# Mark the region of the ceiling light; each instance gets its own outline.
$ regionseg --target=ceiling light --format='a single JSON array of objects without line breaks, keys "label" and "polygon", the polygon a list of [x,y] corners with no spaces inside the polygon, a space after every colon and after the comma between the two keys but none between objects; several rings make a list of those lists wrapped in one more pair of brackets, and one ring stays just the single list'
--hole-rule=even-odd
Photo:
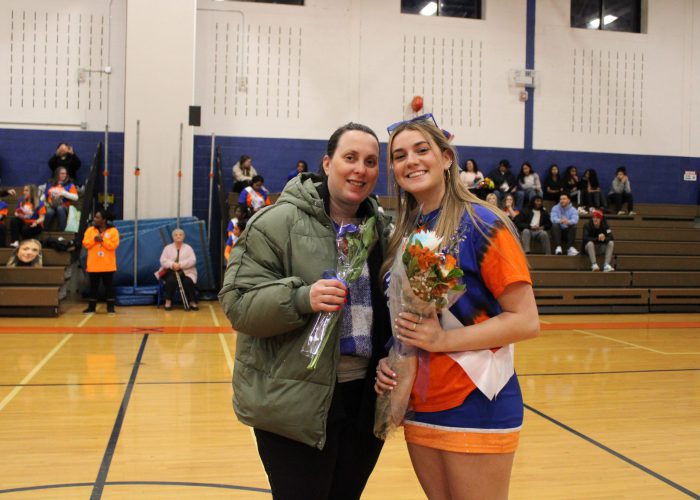
[{"label": "ceiling light", "polygon": [[[600,25],[600,22],[599,17],[588,22],[588,27],[591,29],[598,29]],[[616,16],[610,15],[606,15],[603,19],[604,25],[607,25],[613,22],[619,18]]]},{"label": "ceiling light", "polygon": [[421,9],[420,14],[426,16],[432,16],[436,14],[437,12],[437,3],[433,1],[432,1],[427,4]]}]

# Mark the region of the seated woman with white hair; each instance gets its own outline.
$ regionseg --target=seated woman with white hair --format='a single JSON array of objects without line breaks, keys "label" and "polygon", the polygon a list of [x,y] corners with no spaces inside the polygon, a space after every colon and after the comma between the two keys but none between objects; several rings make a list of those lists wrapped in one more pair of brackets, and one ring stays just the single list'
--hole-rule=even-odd
[{"label": "seated woman with white hair", "polygon": [[196,257],[194,251],[190,245],[184,243],[185,233],[182,229],[176,228],[172,233],[173,242],[164,248],[160,258],[161,269],[156,273],[159,278],[164,280],[164,299],[165,297],[164,309],[169,312],[172,308],[172,302],[173,296],[178,287],[177,275],[179,275],[190,309],[197,311],[198,307],[195,297],[195,285],[197,280]]}]

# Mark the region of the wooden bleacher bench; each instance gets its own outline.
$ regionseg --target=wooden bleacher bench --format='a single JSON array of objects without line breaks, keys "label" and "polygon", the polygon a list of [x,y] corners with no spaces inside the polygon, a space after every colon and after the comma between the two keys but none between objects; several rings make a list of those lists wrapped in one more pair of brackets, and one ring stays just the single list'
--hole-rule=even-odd
[{"label": "wooden bleacher bench", "polygon": [[531,271],[531,275],[534,287],[539,288],[588,288],[615,287],[622,288],[630,286],[632,279],[631,273],[627,272],[617,272],[609,273],[585,271]]},{"label": "wooden bleacher bench", "polygon": [[59,309],[59,293],[60,287],[56,286],[3,286],[0,286],[0,315],[5,316],[57,316]]},{"label": "wooden bleacher bench", "polygon": [[613,227],[613,233],[616,241],[647,241],[700,242],[700,230],[688,228],[642,227],[629,227]]},{"label": "wooden bleacher bench", "polygon": [[3,286],[12,285],[62,286],[64,282],[65,268],[61,266],[47,266],[39,268],[25,267],[16,267],[12,268],[4,267],[0,267],[0,282]]},{"label": "wooden bleacher bench", "polygon": [[665,256],[643,255],[617,255],[615,259],[618,270],[633,271],[679,271],[683,270],[692,271],[700,271],[700,257],[696,256]]},{"label": "wooden bleacher bench", "polygon": [[647,312],[649,304],[649,290],[644,288],[639,289],[619,288],[536,288],[534,292],[539,311],[545,313],[567,313],[590,312],[596,313],[609,312]]},{"label": "wooden bleacher bench", "polygon": [[635,271],[631,273],[632,275],[632,287],[646,287],[650,288],[663,287],[696,287],[700,288],[700,271]]}]

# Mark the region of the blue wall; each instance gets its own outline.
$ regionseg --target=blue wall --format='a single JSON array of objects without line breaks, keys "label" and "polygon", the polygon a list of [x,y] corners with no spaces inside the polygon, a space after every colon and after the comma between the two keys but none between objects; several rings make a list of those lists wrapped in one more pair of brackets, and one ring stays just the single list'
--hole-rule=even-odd
[{"label": "blue wall", "polygon": [[[83,163],[78,173],[78,184],[83,185],[99,143],[104,141],[104,132],[8,129],[0,129],[0,186],[20,186],[24,184],[43,184],[50,178],[51,172],[48,166],[48,162],[60,142],[67,142],[73,146],[75,152]],[[123,133],[109,133],[109,191],[115,195],[115,204],[112,208],[117,218],[121,218],[123,193],[123,161],[124,138]],[[100,176],[98,190],[102,192],[104,179]]]}]

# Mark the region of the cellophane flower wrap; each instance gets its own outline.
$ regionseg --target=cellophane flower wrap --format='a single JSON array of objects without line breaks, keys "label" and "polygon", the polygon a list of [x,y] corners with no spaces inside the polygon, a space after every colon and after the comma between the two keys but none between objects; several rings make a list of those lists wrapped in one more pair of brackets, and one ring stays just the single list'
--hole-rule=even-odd
[{"label": "cellophane flower wrap", "polygon": [[[370,251],[377,240],[376,225],[376,216],[371,216],[358,226],[353,224],[341,224],[336,239],[336,244],[338,259],[336,271],[323,277],[338,279],[346,284],[359,278]],[[302,354],[310,359],[307,369],[311,370],[315,369],[325,346],[331,333],[337,324],[343,310],[329,312],[321,312],[316,314],[313,326],[301,350]]]},{"label": "cellophane flower wrap", "polygon": [[[392,327],[402,311],[410,312],[423,318],[452,304],[464,291],[464,285],[460,282],[464,272],[457,266],[455,257],[447,251],[439,251],[441,240],[433,232],[420,229],[405,239],[399,250],[392,266],[388,292],[390,314]],[[393,342],[388,355],[388,364],[397,375],[395,388],[377,397],[375,414],[374,435],[381,439],[386,439],[392,431],[401,425],[407,413],[411,391],[417,376],[419,351],[416,347],[406,345],[396,338],[395,330]]]}]

